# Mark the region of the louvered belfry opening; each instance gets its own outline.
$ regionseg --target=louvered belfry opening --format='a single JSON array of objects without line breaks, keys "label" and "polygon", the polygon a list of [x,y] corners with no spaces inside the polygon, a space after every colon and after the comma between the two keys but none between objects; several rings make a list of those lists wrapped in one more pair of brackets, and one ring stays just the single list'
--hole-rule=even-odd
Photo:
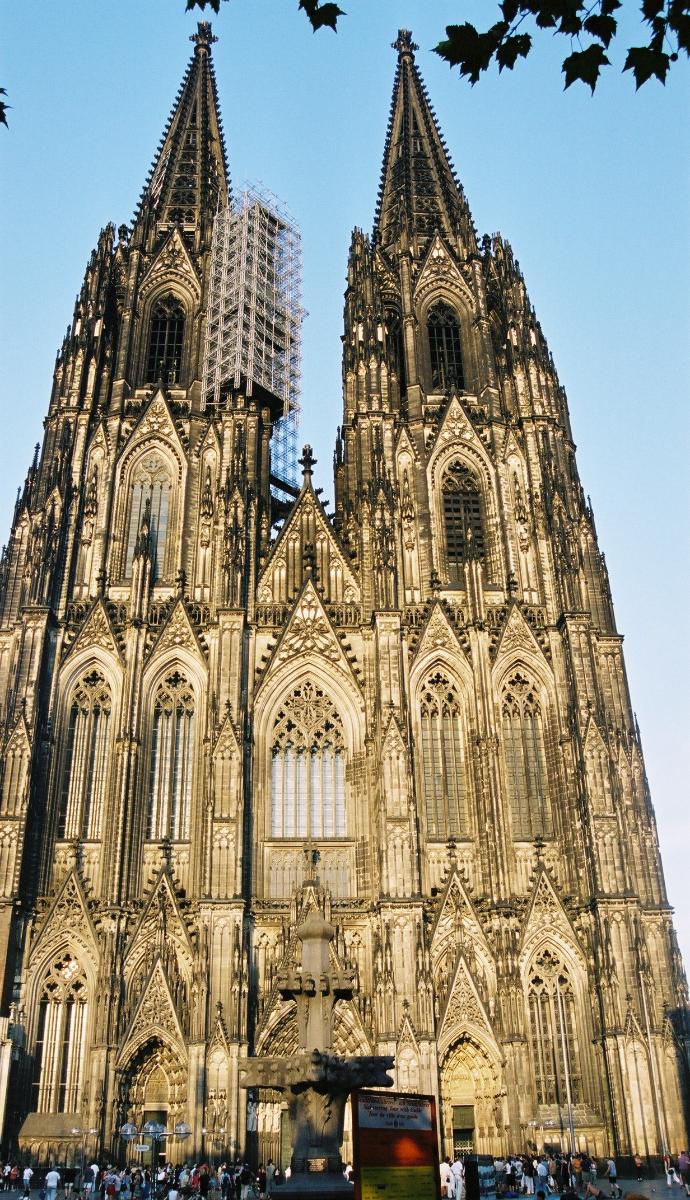
[{"label": "louvered belfry opening", "polygon": [[431,379],[432,391],[448,392],[465,390],[459,319],[454,309],[443,301],[439,301],[430,310],[427,321],[431,369]]},{"label": "louvered belfry opening", "polygon": [[152,311],[150,327],[146,377],[147,382],[154,383],[162,380],[169,384],[176,384],[180,382],[184,341],[185,311],[182,302],[170,294],[156,302]]}]

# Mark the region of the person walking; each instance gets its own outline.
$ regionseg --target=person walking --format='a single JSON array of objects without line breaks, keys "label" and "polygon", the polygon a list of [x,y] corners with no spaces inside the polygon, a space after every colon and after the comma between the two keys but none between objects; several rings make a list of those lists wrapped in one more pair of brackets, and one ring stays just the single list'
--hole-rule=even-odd
[{"label": "person walking", "polygon": [[614,1200],[619,1200],[623,1193],[617,1182],[617,1166],[614,1158],[612,1156],[606,1159],[605,1177],[609,1180],[611,1198]]},{"label": "person walking", "polygon": [[680,1152],[678,1156],[678,1170],[685,1189],[686,1195],[690,1196],[690,1154],[686,1148]]},{"label": "person walking", "polygon": [[61,1178],[59,1173],[54,1166],[46,1173],[45,1180],[46,1200],[56,1200],[58,1187],[60,1186]]}]

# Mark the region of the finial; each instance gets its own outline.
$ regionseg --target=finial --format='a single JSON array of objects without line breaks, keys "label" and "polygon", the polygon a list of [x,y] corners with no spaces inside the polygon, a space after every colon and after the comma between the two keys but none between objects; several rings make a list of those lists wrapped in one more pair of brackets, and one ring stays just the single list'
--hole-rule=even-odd
[{"label": "finial", "polygon": [[190,40],[195,44],[198,50],[204,49],[208,50],[212,44],[218,41],[217,37],[213,35],[212,30],[211,22],[199,22],[197,28],[197,32],[190,36]]},{"label": "finial", "polygon": [[313,468],[317,461],[313,455],[312,447],[308,444],[303,447],[303,453],[299,461],[305,481],[311,482],[313,472]]},{"label": "finial", "polygon": [[413,59],[415,51],[419,48],[417,44],[412,41],[412,35],[410,30],[404,29],[400,29],[396,40],[391,46],[398,51],[399,60],[406,56]]}]

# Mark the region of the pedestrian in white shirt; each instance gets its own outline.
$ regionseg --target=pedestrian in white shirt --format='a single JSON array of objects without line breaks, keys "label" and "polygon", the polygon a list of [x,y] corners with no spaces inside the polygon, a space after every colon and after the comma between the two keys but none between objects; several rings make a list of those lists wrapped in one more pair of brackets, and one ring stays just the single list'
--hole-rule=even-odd
[{"label": "pedestrian in white shirt", "polygon": [[453,1175],[454,1185],[454,1200],[464,1200],[465,1190],[465,1177],[464,1166],[460,1158],[457,1155],[451,1166],[451,1170]]},{"label": "pedestrian in white shirt", "polygon": [[54,1167],[46,1173],[45,1180],[46,1200],[56,1200],[57,1190],[60,1184],[61,1180],[60,1174]]},{"label": "pedestrian in white shirt", "polygon": [[449,1156],[441,1160],[440,1167],[441,1197],[454,1197],[455,1188],[454,1187],[454,1179]]}]

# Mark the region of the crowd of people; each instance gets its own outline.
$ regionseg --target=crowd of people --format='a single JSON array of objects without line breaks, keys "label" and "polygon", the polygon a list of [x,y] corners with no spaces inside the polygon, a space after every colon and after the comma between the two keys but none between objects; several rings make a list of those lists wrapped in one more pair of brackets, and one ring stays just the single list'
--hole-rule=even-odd
[{"label": "crowd of people", "polygon": [[[571,1154],[514,1155],[494,1160],[497,1196],[507,1199],[511,1197],[534,1196],[536,1200],[547,1200],[551,1196],[557,1195],[563,1200],[621,1200],[623,1192],[618,1182],[618,1170],[615,1158],[596,1160],[584,1152]],[[462,1157],[457,1156],[453,1162],[449,1156],[440,1163],[441,1196],[447,1200],[464,1200],[466,1192],[465,1167]],[[668,1155],[663,1156],[667,1187],[682,1186],[686,1195],[690,1197],[690,1154],[683,1150],[675,1159]],[[637,1153],[633,1158],[633,1166],[638,1183],[645,1179],[646,1169],[642,1157]],[[634,1200],[633,1193],[628,1193],[628,1200]]]},{"label": "crowd of people", "polygon": [[255,1171],[238,1159],[233,1163],[222,1163],[218,1168],[205,1163],[192,1166],[165,1164],[155,1170],[150,1167],[103,1167],[96,1162],[84,1168],[54,1166],[44,1171],[34,1170],[29,1164],[23,1168],[9,1162],[0,1168],[0,1190],[22,1190],[25,1200],[63,1200],[190,1200],[206,1200],[211,1194],[212,1200],[262,1200],[273,1195],[289,1175],[289,1168],[284,1172],[271,1159]]},{"label": "crowd of people", "polygon": [[[246,1163],[237,1159],[232,1163],[224,1162],[217,1167],[204,1163],[193,1166],[162,1164],[155,1170],[146,1166],[121,1168],[94,1162],[85,1168],[52,1166],[44,1171],[10,1162],[0,1165],[0,1191],[23,1191],[24,1200],[57,1200],[226,1200],[263,1200],[276,1195],[290,1173],[289,1167],[284,1171],[270,1159],[255,1171]],[[560,1200],[621,1200],[623,1193],[618,1183],[616,1159],[595,1160],[585,1153],[571,1154],[513,1155],[494,1160],[496,1193],[500,1200],[529,1196],[543,1200],[558,1194]],[[466,1200],[466,1164],[459,1155],[453,1162],[448,1155],[440,1164],[441,1197],[447,1200]],[[663,1162],[667,1188],[681,1187],[690,1198],[690,1152],[682,1151],[676,1158],[665,1154]],[[632,1159],[637,1181],[645,1179],[646,1171],[643,1159],[637,1153]],[[343,1173],[351,1182],[352,1168],[349,1163]],[[634,1193],[629,1192],[626,1200],[639,1200]]]}]

